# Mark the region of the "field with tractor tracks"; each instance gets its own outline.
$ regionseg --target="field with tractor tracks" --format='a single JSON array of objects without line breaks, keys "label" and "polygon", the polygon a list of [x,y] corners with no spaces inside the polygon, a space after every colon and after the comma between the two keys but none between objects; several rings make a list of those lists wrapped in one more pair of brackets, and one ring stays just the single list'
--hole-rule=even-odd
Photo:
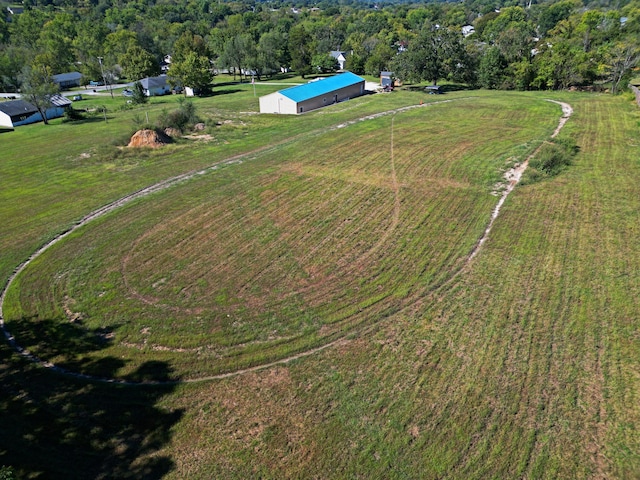
[{"label": "field with tractor tracks", "polygon": [[[629,98],[575,93],[499,93],[462,91],[434,97],[408,91],[369,96],[299,117],[259,116],[247,85],[224,96],[195,100],[201,116],[220,120],[208,138],[180,142],[155,151],[127,151],[106,141],[73,137],[66,123],[31,128],[4,135],[12,158],[0,160],[0,174],[6,183],[0,217],[7,228],[0,236],[0,272],[9,283],[2,306],[4,328],[13,341],[1,345],[0,464],[12,465],[25,478],[127,478],[633,478],[640,471],[639,406],[640,186],[640,114]],[[553,144],[573,146],[571,163],[544,176],[540,158]],[[100,139],[122,137],[127,129],[113,122],[80,124],[73,135],[92,128]],[[56,136],[69,144],[38,153],[21,144],[29,135]],[[533,169],[505,198],[506,171],[530,161]],[[551,100],[569,103],[574,112],[554,138],[564,110]]]}]

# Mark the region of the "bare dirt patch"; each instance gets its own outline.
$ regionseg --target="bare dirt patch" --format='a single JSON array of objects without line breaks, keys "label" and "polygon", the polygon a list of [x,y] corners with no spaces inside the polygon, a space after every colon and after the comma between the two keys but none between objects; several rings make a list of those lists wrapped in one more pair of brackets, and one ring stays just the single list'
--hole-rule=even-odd
[{"label": "bare dirt patch", "polygon": [[182,138],[199,141],[209,141],[214,140],[213,136],[209,134],[188,134],[190,135],[186,135]]},{"label": "bare dirt patch", "polygon": [[80,312],[74,312],[71,307],[76,301],[68,296],[65,296],[63,307],[66,316],[71,323],[82,322],[84,314]]},{"label": "bare dirt patch", "polygon": [[167,135],[150,129],[145,129],[136,132],[130,140],[128,147],[135,148],[143,147],[158,148],[163,146],[171,142],[171,138]]}]

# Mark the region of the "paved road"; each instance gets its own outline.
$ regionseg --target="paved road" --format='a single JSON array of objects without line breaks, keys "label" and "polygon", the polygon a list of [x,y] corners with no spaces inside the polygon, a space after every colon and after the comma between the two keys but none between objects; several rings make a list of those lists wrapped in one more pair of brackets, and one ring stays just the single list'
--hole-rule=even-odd
[{"label": "paved road", "polygon": [[88,88],[84,89],[69,91],[65,91],[61,93],[66,96],[83,95],[100,95],[109,94],[109,89],[114,90],[133,86],[133,82],[122,84],[116,84],[108,86],[89,86]]},{"label": "paved road", "polygon": [[[70,91],[62,91],[61,94],[65,96],[70,97],[77,95],[109,95],[109,88],[114,90],[133,86],[133,82],[130,83],[120,84],[116,84],[109,86],[100,86],[88,87],[88,88]],[[16,99],[22,96],[18,93],[4,93],[0,92],[0,98],[11,99]]]}]

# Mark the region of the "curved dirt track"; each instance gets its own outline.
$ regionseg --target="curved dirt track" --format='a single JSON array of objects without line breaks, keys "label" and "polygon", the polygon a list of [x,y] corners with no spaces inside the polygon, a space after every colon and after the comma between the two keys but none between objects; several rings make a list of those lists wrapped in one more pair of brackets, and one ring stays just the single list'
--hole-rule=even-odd
[{"label": "curved dirt track", "polygon": [[[479,240],[469,256],[468,261],[471,261],[477,254],[486,240],[501,209],[507,197],[513,190],[521,178],[528,165],[530,160],[536,156],[544,144],[543,143],[522,163],[505,172],[504,177],[507,183],[499,201],[492,213],[490,221],[483,235]],[[558,125],[551,137],[555,138],[559,133],[573,112],[572,107],[567,103],[550,100],[546,100],[562,106],[563,114],[559,121]]]},{"label": "curved dirt track", "polygon": [[[43,367],[64,375],[97,382],[131,385],[167,385],[185,383],[192,383],[222,379],[273,367],[291,362],[341,344],[347,341],[344,336],[317,347],[271,362],[228,372],[191,379],[164,381],[146,381],[140,382],[94,376],[68,370],[38,357],[19,345],[16,339],[5,327],[3,309],[6,293],[17,276],[32,262],[50,248],[78,229],[99,218],[135,200],[166,189],[179,183],[218,169],[222,166],[241,163],[252,156],[293,141],[302,136],[323,132],[307,132],[255,150],[233,156],[215,164],[179,175],[167,179],[123,197],[92,212],[76,222],[74,226],[58,235],[35,252],[14,270],[0,293],[0,327],[11,347],[23,357]],[[467,264],[474,258],[483,245],[506,198],[518,182],[529,161],[539,150],[535,150],[520,166],[505,173],[508,184],[498,204],[493,210],[488,227],[468,257]],[[455,101],[453,99],[407,106],[358,118],[323,130],[324,132],[331,131],[361,122],[418,108]],[[549,100],[562,106],[563,114],[551,138],[557,135],[573,112],[572,107],[566,103]],[[391,163],[394,167],[393,150],[393,119],[391,125]],[[375,329],[375,325],[370,325],[358,331],[363,334]],[[394,189],[399,188],[393,167]],[[450,282],[462,272],[458,271],[451,277]],[[394,211],[399,208],[396,201]],[[456,99],[462,100],[470,97]]]}]

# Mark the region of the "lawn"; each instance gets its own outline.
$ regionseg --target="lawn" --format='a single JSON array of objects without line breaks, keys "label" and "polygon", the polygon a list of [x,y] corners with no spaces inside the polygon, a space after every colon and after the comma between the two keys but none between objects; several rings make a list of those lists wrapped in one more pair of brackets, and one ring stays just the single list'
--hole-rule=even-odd
[{"label": "lawn", "polygon": [[[524,110],[511,101],[464,98],[381,117],[326,132],[315,130],[295,140],[246,157],[241,163],[223,166],[103,218],[37,259],[9,292],[5,306],[6,325],[33,354],[64,367],[100,376],[110,375],[96,360],[106,355],[127,359],[127,366],[118,376],[125,377],[150,358],[169,362],[178,378],[197,378],[277,360],[327,343],[413,304],[458,269],[485,229],[488,214],[496,203],[495,188],[507,166],[525,158],[556,127],[558,106],[542,100]],[[67,349],[70,335],[84,348]],[[482,120],[492,117],[491,129]]]},{"label": "lawn", "polygon": [[[328,348],[289,362],[217,380],[140,387],[97,383],[44,371],[1,346],[2,411],[0,463],[14,465],[25,477],[60,478],[110,477],[225,478],[630,478],[640,469],[638,438],[638,258],[638,113],[627,99],[579,94],[521,94],[458,92],[434,99],[451,101],[351,123],[361,117],[433,99],[413,91],[366,97],[302,117],[258,116],[251,86],[229,87],[240,91],[196,101],[215,140],[198,143],[180,142],[160,152],[123,152],[111,143],[128,133],[135,111],[113,111],[114,121],[30,127],[6,136],[12,155],[0,165],[8,186],[0,215],[11,228],[2,234],[1,266],[4,277],[40,245],[94,209],[142,187],[183,172],[202,168],[203,174],[120,208],[79,229],[34,261],[9,289],[4,311],[9,330],[34,353],[74,371],[135,381],[193,380],[286,358],[324,345]],[[576,111],[561,133],[581,147],[571,167],[554,178],[518,188],[510,195],[481,251],[469,262],[468,257],[489,221],[502,171],[525,158],[552,135],[561,110],[546,97],[570,102]],[[44,136],[70,142],[63,148],[48,147]],[[27,137],[48,153],[23,145]],[[168,106],[149,105],[151,117]],[[224,159],[250,151],[228,165]]]}]

